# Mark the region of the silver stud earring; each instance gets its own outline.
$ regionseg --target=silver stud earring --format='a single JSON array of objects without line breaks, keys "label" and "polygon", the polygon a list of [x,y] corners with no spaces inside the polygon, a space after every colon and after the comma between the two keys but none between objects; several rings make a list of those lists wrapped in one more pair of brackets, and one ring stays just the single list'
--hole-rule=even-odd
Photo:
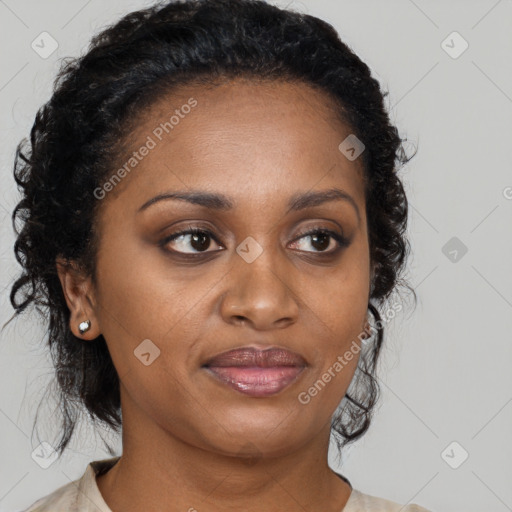
[{"label": "silver stud earring", "polygon": [[78,327],[80,334],[83,334],[89,330],[91,326],[91,322],[88,320],[81,322]]}]

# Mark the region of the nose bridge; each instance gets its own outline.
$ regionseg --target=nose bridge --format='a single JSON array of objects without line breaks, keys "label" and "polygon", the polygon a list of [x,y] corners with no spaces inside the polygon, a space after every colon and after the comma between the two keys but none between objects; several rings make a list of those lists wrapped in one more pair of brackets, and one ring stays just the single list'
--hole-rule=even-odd
[{"label": "nose bridge", "polygon": [[242,317],[259,328],[271,327],[277,322],[285,320],[291,321],[296,318],[298,309],[285,268],[285,255],[275,247],[264,247],[250,237],[240,244],[234,254],[234,263],[230,272],[229,286],[224,296],[222,310],[227,320]]},{"label": "nose bridge", "polygon": [[246,283],[249,289],[256,289],[263,293],[271,292],[275,293],[279,291],[281,295],[286,285],[284,279],[280,274],[280,270],[282,266],[279,261],[282,256],[276,248],[265,248],[254,260],[250,262],[239,255],[243,261],[239,261],[237,265],[243,277],[241,284]]}]

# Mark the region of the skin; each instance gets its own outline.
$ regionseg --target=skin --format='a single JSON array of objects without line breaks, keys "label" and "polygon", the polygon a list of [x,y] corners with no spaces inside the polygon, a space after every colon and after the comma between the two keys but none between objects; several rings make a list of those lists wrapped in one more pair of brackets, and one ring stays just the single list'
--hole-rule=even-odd
[{"label": "skin", "polygon": [[[154,129],[192,96],[199,104],[103,199],[97,222],[100,237],[96,281],[58,262],[58,271],[71,314],[70,327],[75,335],[89,341],[103,334],[120,378],[123,425],[123,454],[118,464],[96,480],[100,491],[112,511],[270,511],[341,511],[352,489],[327,466],[331,417],[346,392],[357,366],[358,354],[306,405],[299,402],[298,394],[309,389],[355,341],[365,326],[371,274],[361,159],[349,161],[337,148],[352,130],[336,118],[330,98],[304,84],[252,82],[239,79],[211,88],[190,85],[157,101],[138,122],[131,151],[139,149]],[[302,355],[309,364],[296,381],[277,394],[266,398],[246,396],[213,379],[201,366],[212,355],[249,344],[285,347]],[[163,192],[192,189],[224,194],[236,205],[229,211],[220,211],[178,200],[161,200],[138,213],[142,204]],[[294,194],[333,188],[344,190],[354,200],[333,200],[298,211],[289,211],[286,204]],[[217,239],[206,238],[206,254],[187,263],[185,254],[201,253],[189,234],[160,248],[159,241],[191,225],[211,230]],[[300,231],[312,228],[323,228],[345,233],[350,245],[338,250],[334,237],[319,243]],[[159,348],[160,356],[146,367],[133,352],[147,338]],[[250,235],[264,251],[249,264],[235,250]],[[92,328],[81,336],[78,323],[89,318]]]}]

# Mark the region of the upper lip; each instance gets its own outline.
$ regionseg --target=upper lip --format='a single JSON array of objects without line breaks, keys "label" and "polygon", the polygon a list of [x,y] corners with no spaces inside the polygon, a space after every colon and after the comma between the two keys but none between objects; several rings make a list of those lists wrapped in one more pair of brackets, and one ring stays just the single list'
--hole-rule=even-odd
[{"label": "upper lip", "polygon": [[250,346],[245,346],[240,348],[230,350],[219,354],[209,359],[204,365],[207,367],[261,367],[263,368],[285,366],[298,366],[302,367],[306,366],[306,362],[302,356],[290,350],[278,347],[272,347],[261,349]]}]

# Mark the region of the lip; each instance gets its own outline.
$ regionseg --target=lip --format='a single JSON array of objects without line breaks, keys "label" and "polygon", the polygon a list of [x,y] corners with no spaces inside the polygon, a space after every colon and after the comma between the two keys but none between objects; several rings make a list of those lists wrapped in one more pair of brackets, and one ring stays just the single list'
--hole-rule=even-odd
[{"label": "lip", "polygon": [[210,359],[203,367],[211,376],[235,390],[243,394],[255,397],[264,397],[277,394],[297,379],[307,365],[306,361],[299,354],[285,349],[272,347],[264,350],[249,346],[224,352]]},{"label": "lip", "polygon": [[275,395],[291,384],[302,372],[305,367],[286,366],[281,367],[264,368],[256,367],[206,367],[208,373],[218,380],[240,393],[254,397],[265,397]]},{"label": "lip", "polygon": [[253,346],[245,346],[221,353],[209,359],[204,366],[227,367],[257,367],[266,368],[280,366],[305,366],[306,362],[302,356],[290,350],[278,347],[268,347],[263,349]]}]

